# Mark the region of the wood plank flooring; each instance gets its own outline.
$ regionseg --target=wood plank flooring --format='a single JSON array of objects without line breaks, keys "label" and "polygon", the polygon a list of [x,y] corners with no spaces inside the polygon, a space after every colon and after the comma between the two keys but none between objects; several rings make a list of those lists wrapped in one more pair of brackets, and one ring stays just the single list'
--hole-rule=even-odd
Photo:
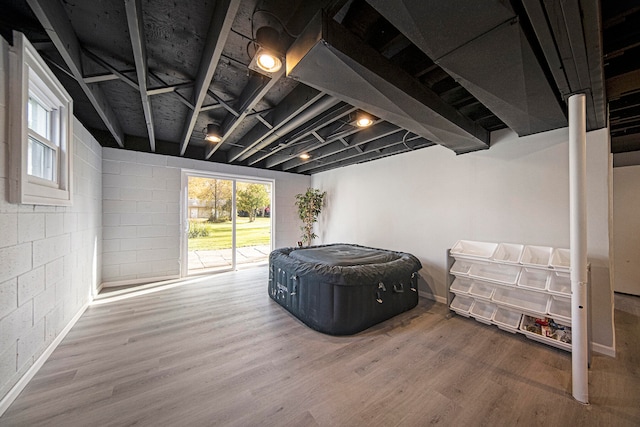
[{"label": "wood plank flooring", "polygon": [[203,426],[421,426],[431,424],[447,426],[512,426],[517,425],[574,426],[640,426],[640,297],[616,296],[616,314],[618,358],[595,355],[590,372],[590,405],[581,405],[571,398],[570,354],[449,313],[445,306],[422,298],[418,307],[352,337],[332,337],[311,330],[267,297],[267,268],[261,268],[213,276],[199,282],[90,307],[0,421],[0,426]]}]

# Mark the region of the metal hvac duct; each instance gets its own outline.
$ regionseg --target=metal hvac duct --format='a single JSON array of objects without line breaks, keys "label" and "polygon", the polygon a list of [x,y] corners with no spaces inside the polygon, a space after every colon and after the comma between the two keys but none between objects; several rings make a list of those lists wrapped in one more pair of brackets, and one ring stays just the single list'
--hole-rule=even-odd
[{"label": "metal hvac duct", "polygon": [[524,32],[518,17],[508,2],[493,0],[479,2],[466,0],[400,0],[391,2],[383,0],[366,0],[419,48],[520,136],[536,133],[567,126],[566,114],[551,86]]},{"label": "metal hvac duct", "polygon": [[394,65],[372,48],[365,44],[337,22],[319,12],[286,53],[287,76],[331,95],[380,118],[453,150],[458,154],[488,148],[489,136],[487,131],[444,102],[434,93],[406,72]]}]

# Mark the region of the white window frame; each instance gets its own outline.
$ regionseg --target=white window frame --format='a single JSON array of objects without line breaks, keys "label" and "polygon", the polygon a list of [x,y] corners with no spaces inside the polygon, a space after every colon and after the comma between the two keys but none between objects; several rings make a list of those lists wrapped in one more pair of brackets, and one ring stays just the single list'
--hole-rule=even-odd
[{"label": "white window frame", "polygon": [[[73,102],[71,97],[31,44],[22,33],[13,32],[13,46],[9,52],[9,142],[10,174],[10,199],[12,203],[41,205],[70,206],[72,202],[72,157],[71,150],[72,142]],[[28,148],[30,135],[54,151],[55,159],[53,181],[28,174]],[[49,140],[29,129],[27,108],[30,92],[34,94],[38,101],[51,112],[49,125],[52,136]]]}]

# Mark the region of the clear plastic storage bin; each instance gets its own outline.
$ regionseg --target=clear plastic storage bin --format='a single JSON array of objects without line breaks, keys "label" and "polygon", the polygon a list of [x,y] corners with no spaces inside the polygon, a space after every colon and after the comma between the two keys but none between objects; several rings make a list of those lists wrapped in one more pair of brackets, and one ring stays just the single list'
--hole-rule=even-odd
[{"label": "clear plastic storage bin", "polygon": [[467,276],[472,265],[475,265],[471,262],[466,260],[456,260],[450,270],[450,273],[459,276]]},{"label": "clear plastic storage bin", "polygon": [[468,278],[457,277],[453,282],[450,287],[450,291],[457,294],[468,294],[471,286],[473,282],[472,280]]},{"label": "clear plastic storage bin", "polygon": [[451,303],[450,308],[457,313],[466,317],[469,317],[469,312],[474,301],[473,298],[463,296],[459,295],[456,295]]},{"label": "clear plastic storage bin", "polygon": [[513,333],[515,333],[519,326],[522,315],[523,314],[515,311],[509,310],[503,307],[498,307],[494,314],[493,321],[500,329],[503,329]]},{"label": "clear plastic storage bin", "polygon": [[518,286],[532,289],[541,290],[546,290],[549,278],[549,273],[548,271],[531,268],[524,267],[521,272],[518,282]]},{"label": "clear plastic storage bin", "polygon": [[571,315],[571,300],[567,298],[563,298],[554,296],[551,296],[551,300],[549,306],[548,312],[550,316],[557,320],[568,320],[570,323]]},{"label": "clear plastic storage bin", "polygon": [[493,304],[487,302],[476,300],[473,304],[470,310],[470,315],[479,321],[487,324],[491,324],[491,320],[496,310],[496,306]]},{"label": "clear plastic storage bin", "polygon": [[552,272],[550,278],[548,289],[550,293],[567,296],[571,295],[571,284],[570,277],[569,273]]},{"label": "clear plastic storage bin", "polygon": [[489,243],[464,240],[460,240],[451,248],[450,252],[452,256],[456,257],[456,256],[472,258],[487,259],[492,256],[498,245],[497,243]]},{"label": "clear plastic storage bin", "polygon": [[492,297],[495,290],[495,286],[490,284],[479,281],[473,281],[471,286],[469,290],[469,294],[473,296],[478,298],[489,299]]},{"label": "clear plastic storage bin", "polygon": [[473,264],[468,272],[470,276],[478,279],[491,281],[503,284],[511,285],[515,285],[520,271],[520,267],[513,265],[491,264]]},{"label": "clear plastic storage bin", "polygon": [[518,244],[500,243],[497,248],[492,258],[495,261],[499,262],[516,264],[519,263],[520,258],[524,247],[522,244]]},{"label": "clear plastic storage bin", "polygon": [[556,269],[563,270],[570,270],[570,249],[555,248],[553,252],[551,257],[550,266]]},{"label": "clear plastic storage bin", "polygon": [[551,247],[541,246],[528,246],[528,245],[524,247],[520,261],[521,264],[526,265],[542,267],[547,267],[549,266],[552,249]]},{"label": "clear plastic storage bin", "polygon": [[498,288],[495,292],[492,298],[494,302],[508,306],[513,309],[536,313],[543,315],[547,312],[547,308],[549,297],[548,295],[542,293],[513,288]]}]

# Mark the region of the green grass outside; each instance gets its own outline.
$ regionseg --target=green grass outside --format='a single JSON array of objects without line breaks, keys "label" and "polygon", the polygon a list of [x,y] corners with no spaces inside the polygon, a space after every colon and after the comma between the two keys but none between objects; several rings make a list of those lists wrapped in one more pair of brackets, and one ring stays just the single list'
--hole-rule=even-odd
[{"label": "green grass outside", "polygon": [[[220,223],[210,223],[203,220],[190,220],[190,222],[195,222],[200,226],[205,227],[209,233],[208,237],[188,238],[188,245],[189,250],[210,250],[227,249],[231,248],[232,225],[231,221]],[[237,237],[236,246],[241,247],[263,245],[268,245],[270,241],[270,218],[262,218],[258,217],[252,224],[247,217],[237,217],[236,224]]]}]

